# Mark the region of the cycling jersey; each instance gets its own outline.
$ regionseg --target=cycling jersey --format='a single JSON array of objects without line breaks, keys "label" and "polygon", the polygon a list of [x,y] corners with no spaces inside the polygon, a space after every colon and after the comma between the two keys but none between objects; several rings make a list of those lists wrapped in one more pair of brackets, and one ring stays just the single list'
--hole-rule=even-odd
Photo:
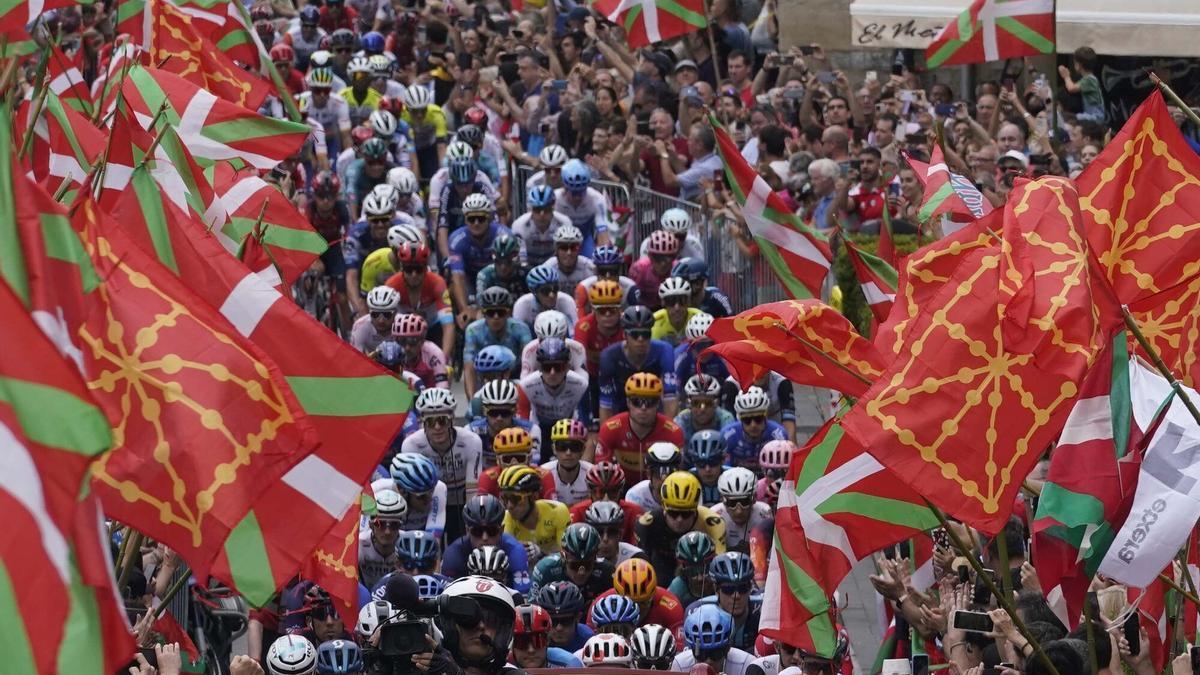
[{"label": "cycling jersey", "polygon": [[482,453],[481,442],[478,436],[465,427],[451,427],[451,447],[443,451],[435,450],[429,443],[425,430],[421,429],[404,440],[401,452],[420,454],[432,459],[439,467],[441,479],[446,483],[448,489],[447,506],[460,507],[464,505],[468,497],[476,492],[478,478],[482,470]]},{"label": "cycling jersey", "polygon": [[504,531],[522,542],[530,542],[536,544],[544,556],[556,552],[560,549],[560,541],[567,526],[571,523],[568,507],[560,502],[547,499],[540,499],[535,502],[536,520],[531,529],[522,522],[517,521],[508,510],[504,518]]},{"label": "cycling jersey", "polygon": [[632,544],[622,541],[618,542],[618,553],[615,559],[609,559],[603,556],[598,556],[598,560],[605,561],[618,565],[627,560],[634,558],[646,559],[645,553],[638,547]]},{"label": "cycling jersey", "polygon": [[594,314],[588,314],[580,319],[575,327],[575,338],[585,349],[586,369],[590,377],[598,383],[601,355],[606,348],[614,344],[620,343],[624,338],[623,328],[618,322],[613,333],[609,335],[603,335],[599,329],[596,318]]},{"label": "cycling jersey", "polygon": [[[665,588],[656,586],[653,596],[649,601],[649,608],[640,612],[639,626],[649,624],[656,624],[669,628],[675,635],[677,641],[682,645],[682,629],[684,618],[684,606],[675,595]],[[605,597],[616,594],[616,589],[610,589],[597,597],[592,603],[593,607],[596,602]],[[596,628],[591,621],[589,608],[588,615],[589,627]]]},{"label": "cycling jersey", "polygon": [[[753,650],[758,636],[758,629],[761,613],[763,595],[759,593],[752,593],[747,599],[747,613],[740,617],[734,617],[734,626],[731,638],[732,649],[745,650]],[[690,612],[703,605],[717,604],[717,599],[715,595],[710,595],[693,602],[687,607],[686,612]]]},{"label": "cycling jersey", "polygon": [[434,104],[429,104],[420,122],[415,121],[410,110],[405,109],[401,115],[401,119],[409,125],[412,130],[414,146],[419,150],[434,147],[439,140],[444,139],[448,136],[447,123],[446,117],[441,107]]},{"label": "cycling jersey", "polygon": [[660,508],[659,496],[652,490],[650,480],[646,479],[637,483],[626,492],[626,500],[635,503],[644,511],[649,511]]},{"label": "cycling jersey", "polygon": [[[367,160],[359,158],[349,162],[346,167],[344,179],[344,189],[347,200],[356,205],[361,205],[366,196],[377,186],[387,183],[387,170],[380,171],[378,175],[372,177],[367,171]],[[415,225],[415,221],[405,213],[397,213],[396,218],[402,218],[405,224]]]},{"label": "cycling jersey", "polygon": [[768,527],[773,528],[774,515],[769,505],[757,500],[752,506],[749,518],[745,524],[739,525],[734,522],[724,503],[719,503],[712,507],[712,511],[723,518],[725,522],[728,550],[749,553],[750,547],[750,533],[757,529]]},{"label": "cycling jersey", "polygon": [[368,314],[357,318],[353,323],[349,340],[350,344],[357,350],[363,353],[368,354],[376,349],[383,340],[390,337],[390,330],[384,334],[380,334],[376,329],[372,321],[372,317]]},{"label": "cycling jersey", "polygon": [[[478,392],[472,399],[472,404],[479,402],[479,413],[472,412],[473,420],[469,423],[468,428],[479,436],[483,444],[484,460],[484,467],[494,467],[497,463],[492,444],[495,436],[490,430],[486,418],[482,413],[482,405]],[[541,432],[539,427],[532,425],[528,420],[518,417],[514,417],[511,425],[522,428],[529,432],[533,440],[533,445],[531,450],[530,459],[531,464],[538,465],[540,458]]]},{"label": "cycling jersey", "polygon": [[759,468],[759,452],[764,444],[772,440],[788,440],[787,430],[780,424],[768,418],[763,434],[755,440],[747,437],[741,422],[736,420],[723,427],[721,432],[726,441],[729,460],[732,466],[749,468],[757,472]]},{"label": "cycling jersey", "polygon": [[703,427],[697,427],[693,421],[693,412],[689,409],[685,410],[677,415],[674,420],[682,429],[686,444],[697,431],[708,429],[719,431],[727,424],[731,422],[735,419],[732,413],[722,408],[715,408],[715,417],[712,423]]},{"label": "cycling jersey", "polygon": [[[689,232],[675,257],[681,258],[688,257],[703,261],[706,257],[704,246],[695,234]],[[650,238],[643,239],[638,250],[639,257],[647,257]]]},{"label": "cycling jersey", "polygon": [[[636,529],[637,543],[646,553],[660,580],[675,577],[677,567],[676,548],[679,538],[686,532],[676,532],[670,528],[662,509],[656,509],[642,514],[638,521]],[[707,533],[713,540],[717,554],[724,553],[726,549],[725,529],[724,520],[706,507],[698,505],[696,517],[692,526],[686,531],[699,531]]]},{"label": "cycling jersey", "polygon": [[[750,662],[755,659],[755,655],[736,647],[732,647],[727,654],[724,665],[720,671],[723,675],[746,675],[746,669]],[[691,649],[685,649],[677,653],[672,662],[670,670],[675,671],[689,672],[696,663],[695,657]]]},{"label": "cycling jersey", "polygon": [[501,287],[508,291],[512,297],[519,298],[528,292],[524,277],[514,265],[515,272],[507,279],[500,279],[496,271],[495,262],[483,268],[476,277],[475,292],[477,297],[486,289],[495,286]]},{"label": "cycling jersey", "polygon": [[[582,344],[572,338],[566,338],[565,342],[570,354],[570,369],[588,378],[588,373],[586,369],[586,353]],[[538,370],[538,366],[536,354],[541,339],[535,338],[525,346],[521,354],[521,376],[523,377]]]},{"label": "cycling jersey", "polygon": [[[450,180],[449,169],[443,166],[430,178],[429,187],[429,200],[428,207],[429,211],[440,210],[449,203],[449,195],[454,192],[453,184]],[[493,180],[484,172],[477,169],[472,191],[485,194],[496,203],[500,196]]]},{"label": "cycling jersey", "polygon": [[[637,292],[636,304],[641,304],[654,309],[661,309],[661,301],[658,294],[658,289],[661,283],[666,279],[669,274],[659,277],[654,273],[651,261],[648,257],[642,257],[633,262],[628,271],[628,277],[634,281]],[[631,305],[634,300],[630,300]]]},{"label": "cycling jersey", "polygon": [[665,308],[655,311],[653,315],[654,321],[651,334],[652,338],[664,341],[671,345],[673,356],[675,347],[679,345],[685,338],[685,329],[688,321],[701,311],[689,306],[686,310],[686,315],[680,325],[673,325]]},{"label": "cycling jersey", "polygon": [[421,350],[417,356],[410,361],[406,359],[404,368],[418,377],[425,387],[434,387],[448,389],[450,385],[446,367],[446,358],[441,349],[431,341],[425,340],[421,346]]},{"label": "cycling jersey", "polygon": [[383,95],[368,85],[361,96],[356,94],[353,87],[347,87],[338,93],[347,103],[349,107],[349,114],[352,126],[357,126],[363,124],[375,110],[379,108]]},{"label": "cycling jersey", "polygon": [[[691,468],[687,470],[701,480],[701,503],[706,506],[711,507],[721,502],[721,497],[718,483],[706,484],[700,477],[697,468]],[[728,469],[728,466],[723,466],[722,471]]]},{"label": "cycling jersey", "polygon": [[570,641],[559,646],[565,651],[571,652],[572,654],[582,649],[588,639],[596,633],[585,624],[576,623],[575,631]]},{"label": "cycling jersey", "polygon": [[718,288],[714,286],[707,286],[702,300],[699,309],[711,315],[715,318],[721,318],[730,316],[734,313],[731,302],[727,295]]},{"label": "cycling jersey", "polygon": [[[532,423],[541,427],[543,438],[550,438],[550,429],[556,421],[566,418],[574,418],[586,423],[590,423],[590,414],[587,404],[588,377],[573,371],[567,371],[564,381],[557,387],[549,387],[545,383],[539,370],[521,378],[520,386],[525,392],[528,399],[529,411],[527,416]],[[525,411],[518,409],[518,412],[524,415]]]},{"label": "cycling jersey", "polygon": [[463,359],[464,363],[473,363],[479,351],[490,345],[502,345],[508,347],[515,354],[521,354],[524,347],[532,338],[532,333],[529,327],[523,323],[510,318],[506,319],[506,327],[503,333],[499,335],[492,333],[487,324],[487,320],[481,318],[469,324],[465,332]]},{"label": "cycling jersey", "polygon": [[[527,593],[530,587],[530,580],[528,555],[522,543],[505,532],[496,545],[508,555],[512,588],[520,593]],[[446,547],[441,564],[442,573],[451,578],[458,578],[468,575],[466,562],[473,549],[469,535],[463,535]]]},{"label": "cycling jersey", "polygon": [[386,284],[400,293],[400,304],[396,312],[420,314],[430,327],[438,324],[447,325],[453,322],[452,306],[447,284],[441,276],[427,269],[415,294],[407,285],[403,272],[398,272],[387,279]]},{"label": "cycling jersey", "polygon": [[396,569],[399,558],[394,546],[385,553],[380,553],[375,546],[373,533],[369,530],[359,536],[358,567],[359,581],[368,587],[373,587],[383,576]]},{"label": "cycling jersey", "polygon": [[527,213],[520,216],[513,222],[511,228],[516,236],[522,241],[526,254],[527,263],[531,266],[537,266],[554,257],[556,246],[553,238],[556,231],[560,228],[571,223],[569,217],[557,212],[552,212],[550,222],[543,230],[532,220],[532,213]]},{"label": "cycling jersey", "polygon": [[[584,279],[575,287],[574,296],[577,308],[581,316],[592,311],[590,300],[588,298],[588,294],[592,286],[599,280],[598,276],[593,275]],[[630,278],[621,274],[617,280],[623,294],[622,301],[622,306],[629,306],[629,293],[635,286],[634,281]]]},{"label": "cycling jersey", "polygon": [[[552,582],[570,580],[567,576],[561,553],[556,552],[545,556],[537,562],[531,574],[531,594],[536,594],[538,589]],[[582,585],[578,585],[585,602],[590,603],[593,598],[607,590],[612,588],[612,576],[615,566],[608,562],[597,561],[588,577]]]},{"label": "cycling jersey", "polygon": [[[513,318],[526,324],[532,329],[537,316],[541,311],[545,311],[533,293],[526,293],[518,298],[513,308]],[[570,295],[559,291],[556,297],[554,308],[567,316],[569,331],[569,335],[578,320],[575,305]]]},{"label": "cycling jersey", "polygon": [[[616,502],[621,508],[624,514],[624,527],[622,533],[622,541],[633,543],[636,537],[635,532],[637,521],[644,512],[642,508],[636,504],[625,499],[620,499]],[[589,498],[581,501],[570,507],[572,522],[586,522],[586,511],[595,502]]]},{"label": "cycling jersey", "polygon": [[368,254],[361,265],[359,291],[364,295],[377,286],[386,284],[386,281],[396,274],[396,268],[393,262],[393,254],[391,248],[380,248]]},{"label": "cycling jersey", "polygon": [[320,123],[329,137],[340,137],[341,130],[348,132],[352,127],[350,116],[350,107],[347,101],[338,94],[331,92],[324,107],[316,107],[313,101],[311,92],[307,91],[300,94],[301,99],[308,99],[307,118]]},{"label": "cycling jersey", "polygon": [[557,272],[559,280],[559,288],[569,291],[574,301],[573,293],[580,283],[585,279],[595,275],[595,266],[591,258],[580,254],[573,269],[569,272],[564,270],[556,256],[546,260],[541,266],[546,268],[553,269]]},{"label": "cycling jersey", "polygon": [[322,212],[316,207],[315,199],[310,194],[304,211],[311,226],[332,245],[342,239],[351,223],[349,210],[344,202],[340,200],[334,202],[333,207],[327,212]]},{"label": "cycling jersey", "polygon": [[572,203],[569,192],[564,188],[557,189],[555,207],[557,212],[567,216],[583,235],[581,254],[590,257],[594,249],[596,239],[611,228],[607,201],[603,194],[594,188],[589,187],[578,204]]},{"label": "cycling jersey", "polygon": [[494,220],[482,237],[477,239],[465,226],[458,228],[450,234],[448,243],[449,251],[448,266],[452,273],[466,275],[468,289],[475,287],[477,274],[492,261],[492,243],[499,236],[512,233],[507,228]]},{"label": "cycling jersey", "polygon": [[[501,466],[489,466],[481,473],[478,486],[478,494],[489,494],[498,498],[500,494],[499,479],[502,470]],[[556,489],[554,480],[545,469],[539,469],[542,481],[542,489],[540,497],[547,500],[554,500]]]},{"label": "cycling jersey", "polygon": [[[439,480],[431,491],[428,508],[421,510],[416,508],[415,501],[409,501],[402,527],[404,531],[423,530],[440,541],[445,527],[446,513],[445,509],[447,490],[446,484]],[[395,483],[387,469],[378,466],[375,475],[381,476],[371,481],[372,491],[376,493],[383,488],[402,492]],[[369,531],[370,517],[364,514],[360,521],[360,536]],[[415,419],[417,415],[411,414],[408,419]]]},{"label": "cycling jersey", "polygon": [[699,598],[691,593],[687,582],[682,576],[676,576],[671,581],[668,588],[680,601],[686,607]]},{"label": "cycling jersey", "polygon": [[346,266],[355,269],[360,268],[366,257],[377,250],[389,247],[385,238],[376,239],[372,234],[371,228],[365,219],[357,222],[350,226],[348,233],[343,243],[343,254]]},{"label": "cycling jersey", "polygon": [[676,380],[674,366],[673,349],[666,342],[652,339],[646,356],[642,364],[634,365],[624,350],[624,343],[612,344],[601,353],[599,372],[599,388],[600,406],[606,408],[614,413],[627,411],[624,389],[627,378],[637,372],[647,372],[655,374],[662,380],[664,400],[673,399],[676,394]]},{"label": "cycling jersey", "polygon": [[[697,374],[697,360],[701,352],[711,344],[705,344],[703,348],[691,342],[684,341],[675,346],[674,357],[674,368],[678,383],[684,383],[693,376]],[[710,353],[702,359],[699,372],[709,375],[721,382],[729,377],[729,371],[724,360]]]},{"label": "cycling jersey", "polygon": [[606,420],[600,427],[595,454],[595,461],[616,461],[622,466],[628,481],[640,481],[648,477],[644,469],[644,456],[647,449],[656,442],[668,442],[678,447],[682,446],[682,432],[674,422],[660,414],[656,414],[656,422],[650,432],[644,437],[640,437],[633,431],[628,413],[620,413]]},{"label": "cycling jersey", "polygon": [[[558,460],[554,459],[540,465],[551,477],[554,483],[554,494],[552,498],[565,504],[570,507],[587,498],[588,490],[586,475],[594,464],[581,460],[575,477],[572,481],[568,482],[563,479],[558,470]],[[551,455],[548,450],[547,455]]]},{"label": "cycling jersey", "polygon": [[285,32],[283,41],[292,46],[296,56],[294,67],[302,71],[307,70],[309,59],[312,53],[320,49],[322,40],[327,36],[326,32],[318,27],[314,30],[312,39],[305,39],[302,26],[297,23]]}]

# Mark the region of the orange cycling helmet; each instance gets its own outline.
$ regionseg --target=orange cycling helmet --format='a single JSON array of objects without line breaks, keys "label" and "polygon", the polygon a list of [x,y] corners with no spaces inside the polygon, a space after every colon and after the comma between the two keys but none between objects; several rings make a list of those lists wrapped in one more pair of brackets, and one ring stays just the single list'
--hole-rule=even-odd
[{"label": "orange cycling helmet", "polygon": [[511,427],[500,430],[495,436],[493,442],[493,451],[498,455],[529,453],[533,444],[532,438],[528,431],[520,427]]},{"label": "orange cycling helmet", "polygon": [[628,397],[661,397],[663,394],[663,385],[661,379],[656,375],[652,373],[642,372],[632,374],[626,381],[625,386],[625,395]]},{"label": "orange cycling helmet", "polygon": [[657,586],[657,580],[655,570],[647,560],[632,558],[621,562],[616,568],[613,574],[613,587],[616,593],[630,598],[639,604],[650,600],[654,597]]},{"label": "orange cycling helmet", "polygon": [[599,306],[619,305],[622,301],[623,297],[623,290],[617,281],[602,279],[595,282],[588,291],[588,298],[592,305]]}]

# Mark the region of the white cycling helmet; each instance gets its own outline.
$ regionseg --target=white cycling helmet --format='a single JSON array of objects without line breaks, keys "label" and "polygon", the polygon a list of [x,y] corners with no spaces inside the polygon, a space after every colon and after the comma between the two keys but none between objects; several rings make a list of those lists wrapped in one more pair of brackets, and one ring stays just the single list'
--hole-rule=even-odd
[{"label": "white cycling helmet", "polygon": [[389,110],[377,110],[372,112],[369,118],[369,122],[374,132],[379,136],[390,137],[395,134],[398,127],[398,122],[395,116]]},{"label": "white cycling helmet", "polygon": [[358,635],[365,639],[370,637],[378,628],[380,624],[391,618],[395,613],[391,603],[385,600],[375,600],[360,608],[355,629]]},{"label": "white cycling helmet", "polygon": [[511,568],[509,557],[503,549],[495,546],[485,545],[471,551],[466,562],[468,573],[485,576],[500,575],[507,576]]},{"label": "white cycling helmet", "polygon": [[710,375],[704,373],[700,373],[690,377],[685,384],[684,389],[685,395],[689,397],[704,396],[715,398],[720,394],[721,388],[720,382],[715,378]]},{"label": "white cycling helmet", "polygon": [[613,633],[602,633],[594,635],[586,641],[581,653],[581,660],[585,667],[596,667],[611,666],[628,668],[632,662],[632,653],[629,643],[621,635]]},{"label": "white cycling helmet", "polygon": [[276,640],[269,648],[266,659],[266,670],[269,675],[313,675],[316,671],[316,650],[310,641],[299,635],[284,635]]},{"label": "white cycling helmet", "polygon": [[656,661],[664,660],[674,657],[676,653],[676,641],[671,631],[662,625],[652,623],[641,626],[634,631],[630,639],[630,645],[634,658],[641,660]]},{"label": "white cycling helmet", "polygon": [[757,479],[752,470],[742,467],[735,467],[723,471],[718,479],[718,490],[723,498],[743,498],[753,496],[755,490]]},{"label": "white cycling helmet", "polygon": [[681,277],[669,277],[659,285],[659,296],[663,299],[673,296],[685,296],[690,297],[691,291],[690,283]]},{"label": "white cycling helmet", "polygon": [[473,159],[474,155],[474,150],[467,142],[456,140],[450,143],[447,148],[446,157],[447,162],[457,159]]},{"label": "white cycling helmet", "polygon": [[[493,646],[505,654],[511,649],[513,630],[516,617],[516,608],[511,591],[505,586],[488,577],[469,575],[457,579],[446,586],[441,595],[448,597],[466,597],[474,599],[482,605],[486,616],[492,616],[501,623],[493,641]],[[497,615],[501,611],[507,612],[507,616]]]},{"label": "white cycling helmet", "polygon": [[416,193],[419,189],[419,185],[416,177],[412,170],[405,167],[396,167],[389,170],[387,177],[388,183],[394,187],[400,195],[410,195]]},{"label": "white cycling helmet", "polygon": [[681,454],[679,447],[672,443],[660,441],[652,444],[646,451],[647,459],[651,464],[664,465],[676,464],[680,460]]},{"label": "white cycling helmet", "polygon": [[685,210],[676,207],[665,210],[660,219],[660,228],[673,234],[686,233],[692,224],[690,215]]},{"label": "white cycling helmet", "polygon": [[390,217],[394,216],[395,208],[394,202],[388,196],[372,191],[363,199],[362,210],[363,216],[367,218],[384,217]]},{"label": "white cycling helmet", "polygon": [[707,331],[714,321],[714,316],[704,312],[699,312],[688,319],[685,330],[685,335],[688,340],[694,341],[705,337]]},{"label": "white cycling helmet", "polygon": [[792,457],[795,451],[795,445],[789,441],[776,439],[765,443],[759,453],[759,464],[765,470],[783,470],[788,468]]},{"label": "white cycling helmet", "polygon": [[412,225],[406,224],[398,224],[390,227],[388,231],[387,238],[390,247],[394,249],[406,245],[420,245],[425,243],[425,237],[422,231],[418,228]]},{"label": "white cycling helmet", "polygon": [[568,333],[568,319],[562,312],[555,310],[545,310],[537,315],[534,323],[533,330],[536,337],[540,340],[546,339],[551,337],[566,338]]},{"label": "white cycling helmet", "polygon": [[737,394],[735,398],[734,407],[736,415],[740,416],[752,414],[766,414],[769,410],[770,404],[770,400],[766,392],[761,388],[756,386],[752,386],[747,389]]},{"label": "white cycling helmet", "polygon": [[485,406],[513,406],[517,405],[519,394],[516,386],[512,381],[500,379],[490,381],[484,384],[480,391],[481,403]]},{"label": "white cycling helmet", "polygon": [[431,91],[426,87],[414,84],[407,87],[401,96],[405,107],[411,110],[419,110],[427,108],[432,102],[433,97]]},{"label": "white cycling helmet", "polygon": [[353,75],[357,73],[364,73],[371,74],[372,70],[370,62],[367,57],[357,56],[351,59],[347,66],[347,70],[348,74]]},{"label": "white cycling helmet", "polygon": [[576,226],[568,224],[560,227],[553,233],[553,240],[555,244],[580,244],[583,240],[583,234]]},{"label": "white cycling helmet", "polygon": [[417,399],[415,406],[419,414],[423,416],[430,415],[446,414],[453,415],[456,407],[456,401],[453,393],[446,389],[438,388],[427,388],[421,392]]},{"label": "white cycling helmet", "polygon": [[486,195],[482,193],[472,193],[463,200],[461,208],[463,214],[484,212],[491,213],[494,207],[490,198]]},{"label": "white cycling helmet", "polygon": [[367,293],[366,302],[369,311],[378,312],[394,312],[399,306],[401,299],[399,292],[391,287],[381,285],[373,288]]},{"label": "white cycling helmet", "polygon": [[375,492],[374,497],[377,511],[375,518],[383,520],[396,520],[403,521],[407,513],[407,503],[403,495],[393,489],[383,489]]},{"label": "white cycling helmet", "polygon": [[544,147],[539,154],[539,160],[543,167],[561,167],[567,162],[568,158],[567,152],[562,146],[555,144],[551,144]]},{"label": "white cycling helmet", "polygon": [[375,185],[370,194],[376,195],[380,198],[387,201],[390,205],[394,214],[399,195],[396,188],[388,182]]}]

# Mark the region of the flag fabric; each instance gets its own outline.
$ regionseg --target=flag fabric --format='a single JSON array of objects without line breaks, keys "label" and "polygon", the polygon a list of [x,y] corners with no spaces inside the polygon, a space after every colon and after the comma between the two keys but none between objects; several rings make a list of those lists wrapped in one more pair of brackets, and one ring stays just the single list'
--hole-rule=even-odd
[{"label": "flag fabric", "polygon": [[50,92],[75,111],[84,115],[90,115],[92,111],[92,100],[87,83],[83,76],[80,66],[82,50],[78,51],[73,58],[67,57],[55,44],[50,44],[47,66],[47,79]]},{"label": "flag fabric", "polygon": [[[50,11],[73,6],[79,4],[78,0],[44,0],[25,2],[11,0],[0,7],[0,31],[10,42],[14,39],[28,39],[28,35],[25,31],[27,25],[35,21],[43,14]],[[13,56],[12,52],[6,50],[6,56]]]},{"label": "flag fabric", "polygon": [[711,113],[707,118],[716,136],[718,153],[724,163],[726,178],[762,254],[788,294],[794,299],[819,297],[832,263],[832,252],[824,235],[804,224],[771,189],[762,177],[745,161],[736,145],[717,119]]},{"label": "flag fabric", "polygon": [[847,254],[860,284],[861,289],[876,321],[881,323],[886,321],[896,299],[898,280],[898,273],[890,264],[878,257],[864,251],[850,241],[844,241]]},{"label": "flag fabric", "polygon": [[[844,419],[845,430],[904,481],[951,515],[989,534],[996,534],[1007,521],[1023,478],[1061,429],[1084,375],[1119,321],[1103,293],[1093,293],[1094,277],[1072,183],[1059,178],[1019,182],[1004,210],[909,256],[908,279],[922,278],[925,264],[950,271],[945,283],[917,285],[902,302],[916,304],[892,312],[905,324],[896,334],[896,357]],[[1016,344],[1010,342],[1017,326],[1026,329]],[[953,262],[938,259],[946,251]]]},{"label": "flag fabric", "polygon": [[682,35],[704,29],[709,25],[703,0],[596,0],[593,7],[597,12],[624,29],[629,47],[635,49],[669,40]]},{"label": "flag fabric", "polygon": [[925,51],[926,67],[933,68],[949,65],[978,63],[1053,53],[1055,48],[1055,0],[974,0],[969,8],[947,24]]},{"label": "flag fabric", "polygon": [[1163,672],[1167,659],[1169,648],[1168,620],[1166,599],[1168,587],[1163,580],[1157,578],[1145,588],[1127,588],[1126,593],[1127,599],[1131,605],[1136,603],[1140,628],[1146,631],[1149,640],[1151,664],[1156,672]]},{"label": "flag fabric", "polygon": [[329,532],[305,562],[302,577],[309,579],[329,593],[346,625],[354,625],[358,616],[358,550],[360,521],[363,513],[363,504],[369,497],[364,493]]},{"label": "flag fabric", "polygon": [[[917,219],[921,222],[928,222],[939,216],[947,216],[953,223],[967,223],[978,219],[994,210],[991,204],[969,179],[949,170],[941,146],[934,144],[928,165],[905,154],[905,160],[914,170],[916,176],[924,187],[924,200],[918,212]],[[952,234],[958,228],[942,226],[945,234]]]},{"label": "flag fabric", "polygon": [[706,333],[716,344],[704,351],[720,356],[743,387],[748,387],[767,371],[774,371],[797,383],[834,389],[850,396],[860,396],[883,370],[884,361],[872,344],[857,333],[844,315],[817,300],[794,300],[765,304],[732,317],[717,319]]},{"label": "flag fabric", "polygon": [[164,643],[178,643],[182,651],[194,662],[200,658],[198,649],[190,637],[169,610],[165,610],[153,623],[152,630],[162,636]]},{"label": "flag fabric", "polygon": [[[29,155],[25,158],[24,169],[48,191],[53,192],[66,180],[73,187],[80,186],[92,165],[105,149],[106,141],[104,133],[66,101],[52,92],[47,95],[41,114],[34,123],[34,134]],[[16,135],[23,138],[27,131],[33,106],[27,101],[22,103],[17,115]]]},{"label": "flag fabric", "polygon": [[[197,30],[229,58],[249,66],[256,71],[260,68],[259,46],[253,32],[234,3],[229,0],[194,0],[190,1],[172,1],[173,5],[188,16]],[[147,12],[147,0],[121,0],[117,5],[117,33],[129,34],[136,44],[147,44],[146,36],[150,31],[151,24]]]}]

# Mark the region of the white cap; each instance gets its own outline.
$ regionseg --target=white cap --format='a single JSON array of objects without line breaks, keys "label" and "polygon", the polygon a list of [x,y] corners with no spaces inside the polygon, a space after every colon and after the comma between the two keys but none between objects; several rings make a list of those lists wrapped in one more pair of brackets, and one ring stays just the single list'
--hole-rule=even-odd
[{"label": "white cap", "polygon": [[1023,168],[1027,169],[1029,165],[1029,161],[1026,155],[1020,151],[1013,149],[1015,150],[1010,150],[1001,155],[999,159],[1009,158],[1018,160],[1021,164]]}]

